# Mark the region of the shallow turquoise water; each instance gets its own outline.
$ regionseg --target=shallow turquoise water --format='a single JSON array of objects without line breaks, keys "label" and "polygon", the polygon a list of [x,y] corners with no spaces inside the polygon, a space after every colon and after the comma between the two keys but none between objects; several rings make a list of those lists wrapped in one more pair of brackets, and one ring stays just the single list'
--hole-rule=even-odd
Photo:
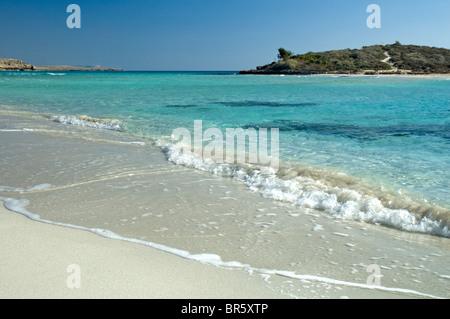
[{"label": "shallow turquoise water", "polygon": [[169,135],[176,127],[185,127],[193,131],[194,120],[202,120],[204,127],[233,128],[263,127],[280,129],[280,147],[281,159],[286,162],[296,162],[333,168],[394,192],[405,193],[417,200],[450,208],[450,78],[394,78],[311,76],[264,76],[240,75],[230,72],[124,72],[117,73],[85,72],[50,73],[46,72],[0,72],[0,104],[9,109],[59,115],[86,115],[96,118],[113,118],[124,122],[129,131],[139,135],[158,138],[162,135]]}]

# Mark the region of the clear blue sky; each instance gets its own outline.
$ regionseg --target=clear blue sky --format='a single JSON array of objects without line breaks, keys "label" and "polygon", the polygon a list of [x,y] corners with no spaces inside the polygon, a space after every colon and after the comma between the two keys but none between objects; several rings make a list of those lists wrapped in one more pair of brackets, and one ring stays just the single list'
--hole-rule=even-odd
[{"label": "clear blue sky", "polygon": [[[0,8],[0,58],[17,58],[36,65],[99,65],[123,68],[127,70],[237,70],[248,69],[271,62],[276,58],[278,48],[283,47],[296,53],[349,48],[359,48],[365,45],[400,42],[404,44],[415,44],[450,48],[450,0],[341,0],[157,0],[49,0],[45,1],[27,0],[2,0]],[[66,8],[71,2],[81,6],[81,29],[69,29],[66,25]],[[368,15],[366,7],[373,2],[381,7],[381,29],[369,29],[366,24]]]}]

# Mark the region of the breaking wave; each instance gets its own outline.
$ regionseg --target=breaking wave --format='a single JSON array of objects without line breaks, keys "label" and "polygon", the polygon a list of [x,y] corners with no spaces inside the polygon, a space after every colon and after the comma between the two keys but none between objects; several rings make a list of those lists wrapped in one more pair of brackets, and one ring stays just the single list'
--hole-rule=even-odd
[{"label": "breaking wave", "polygon": [[122,132],[126,130],[125,125],[121,121],[114,119],[107,119],[95,118],[84,115],[78,116],[53,115],[52,115],[44,116],[44,118],[60,123],[67,124],[104,129],[116,131],[120,131]]},{"label": "breaking wave", "polygon": [[390,227],[405,231],[424,233],[446,237],[450,237],[450,211],[441,207],[418,203],[387,192],[371,188],[355,178],[336,172],[328,170],[292,164],[284,164],[278,170],[268,174],[263,174],[262,166],[233,164],[219,164],[209,159],[204,160],[193,153],[187,153],[183,152],[186,148],[179,143],[165,143],[159,140],[159,145],[163,150],[168,160],[176,164],[209,172],[215,174],[230,177],[246,184],[251,190],[259,192],[264,197],[291,203],[292,205],[319,210],[338,218],[356,220]]},{"label": "breaking wave", "polygon": [[[295,206],[319,210],[338,218],[356,220],[390,227],[405,231],[429,234],[446,237],[450,237],[450,210],[438,206],[425,203],[419,203],[399,195],[371,187],[356,178],[324,168],[315,168],[297,163],[280,163],[279,169],[270,171],[270,167],[260,165],[238,164],[220,164],[211,159],[204,159],[197,157],[195,153],[185,153],[186,147],[179,143],[166,142],[160,140],[155,143],[160,147],[168,160],[176,164],[232,178],[245,184],[253,191],[257,191],[265,197],[290,203]],[[85,115],[81,116],[50,115],[44,118],[61,123],[118,131],[125,131],[125,125],[118,120],[93,118]],[[336,132],[334,128],[330,130]]]}]

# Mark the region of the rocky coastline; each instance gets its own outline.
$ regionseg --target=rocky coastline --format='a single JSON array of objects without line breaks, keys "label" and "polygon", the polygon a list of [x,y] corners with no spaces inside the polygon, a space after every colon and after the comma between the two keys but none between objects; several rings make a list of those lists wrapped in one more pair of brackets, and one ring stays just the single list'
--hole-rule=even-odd
[{"label": "rocky coastline", "polygon": [[279,49],[278,60],[262,66],[258,66],[254,69],[240,71],[239,74],[293,75],[317,75],[321,74],[340,75],[444,75],[450,74],[450,49],[412,45],[402,45],[399,41],[390,45],[377,45],[367,46],[360,49],[352,49],[336,50],[321,52],[311,52],[296,55],[289,51],[282,48]]},{"label": "rocky coastline", "polygon": [[67,71],[123,71],[122,69],[97,66],[63,66],[36,66],[17,59],[0,59],[0,71],[46,71],[50,72]]}]

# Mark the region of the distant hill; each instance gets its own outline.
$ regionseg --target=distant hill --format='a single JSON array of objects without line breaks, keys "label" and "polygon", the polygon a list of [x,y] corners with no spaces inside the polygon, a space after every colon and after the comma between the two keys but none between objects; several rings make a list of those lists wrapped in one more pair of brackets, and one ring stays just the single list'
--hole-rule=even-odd
[{"label": "distant hill", "polygon": [[104,67],[96,66],[92,67],[74,66],[35,66],[16,59],[0,59],[0,71],[122,71],[122,69]]},{"label": "distant hill", "polygon": [[337,50],[322,52],[309,52],[305,54],[294,55],[293,53],[282,48],[279,49],[278,61],[263,66],[259,66],[254,70],[241,71],[240,74],[450,74],[450,49],[412,45],[404,45],[397,42],[389,45],[378,45],[366,46],[361,49],[351,49]]}]

